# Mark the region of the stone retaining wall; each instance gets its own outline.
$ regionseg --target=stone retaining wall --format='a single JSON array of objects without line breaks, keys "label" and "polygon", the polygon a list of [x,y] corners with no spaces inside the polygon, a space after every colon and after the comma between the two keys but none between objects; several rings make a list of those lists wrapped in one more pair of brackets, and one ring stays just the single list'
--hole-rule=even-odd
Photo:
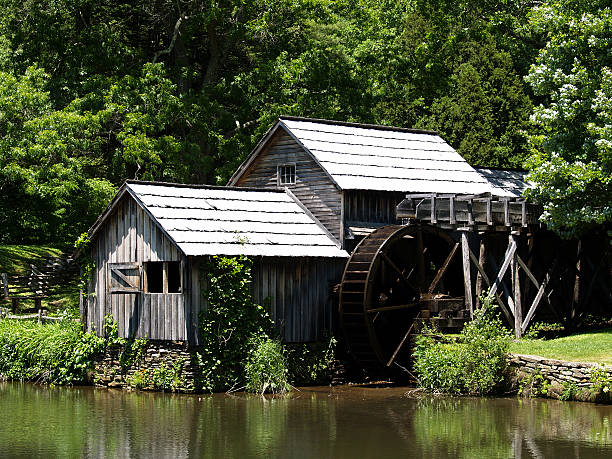
[{"label": "stone retaining wall", "polygon": [[[185,342],[161,341],[147,341],[141,357],[135,361],[127,368],[121,364],[120,358],[124,348],[123,346],[112,346],[105,353],[97,358],[94,364],[94,370],[93,381],[96,386],[103,387],[128,388],[134,387],[134,381],[152,379],[155,374],[160,375],[160,371],[178,373],[174,370],[180,365],[180,371],[176,379],[175,390],[181,392],[192,392],[194,388],[194,382],[198,375],[198,371],[193,361],[197,348],[191,347]],[[160,389],[150,384],[146,384],[141,388],[148,389]]]},{"label": "stone retaining wall", "polygon": [[[551,382],[555,382],[561,385],[564,383],[573,383],[578,387],[582,388],[590,386],[590,374],[593,369],[601,368],[602,366],[594,363],[574,362],[570,362],[530,355],[515,354],[511,354],[509,362],[510,366],[530,375],[538,372],[544,377]],[[606,370],[612,377],[612,367],[607,366]]]}]

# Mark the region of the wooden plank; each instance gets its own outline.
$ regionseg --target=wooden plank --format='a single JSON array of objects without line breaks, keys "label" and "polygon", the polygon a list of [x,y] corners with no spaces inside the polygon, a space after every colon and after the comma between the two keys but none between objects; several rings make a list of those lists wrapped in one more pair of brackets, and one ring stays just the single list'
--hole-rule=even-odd
[{"label": "wooden plank", "polygon": [[[483,267],[470,249],[469,252],[471,261],[475,265],[482,277],[488,287],[491,287],[491,282],[488,277]],[[509,323],[510,325],[512,322],[512,315],[510,311],[502,300],[500,295],[496,292],[491,293],[491,290],[488,294],[496,297],[497,302]]]},{"label": "wooden plank", "polygon": [[470,313],[470,317],[473,317],[473,308],[474,310],[473,302],[471,284],[471,268],[469,254],[470,250],[466,231],[462,231],[461,235],[462,257],[463,265],[464,289],[465,293],[465,303]]},{"label": "wooden plank", "polygon": [[497,275],[493,285],[491,288],[490,294],[494,295],[503,281],[503,278],[511,262],[517,247],[513,240],[511,241],[505,254],[505,258],[499,271]]},{"label": "wooden plank", "polygon": [[455,224],[456,222],[455,207],[455,196],[450,196],[449,199],[449,221],[451,224]]},{"label": "wooden plank", "polygon": [[136,262],[141,263],[143,262],[144,255],[144,242],[143,238],[144,232],[144,213],[142,208],[137,204],[137,212],[136,235],[137,239],[136,244]]},{"label": "wooden plank", "polygon": [[[522,329],[521,325],[523,320],[522,302],[520,284],[520,275],[519,264],[517,261],[518,254],[516,249],[511,261],[512,285],[512,291],[514,298],[515,337],[518,339],[522,337]],[[518,236],[512,233],[509,237],[509,241],[518,247]]]},{"label": "wooden plank", "polygon": [[544,296],[545,290],[549,283],[553,272],[556,266],[557,258],[555,260],[545,275],[545,277],[541,285],[539,285],[537,293],[533,301],[525,318],[520,327],[523,334],[526,331],[528,326],[535,313],[538,306],[543,296]]},{"label": "wooden plank", "polygon": [[[506,297],[508,303],[509,309],[513,317],[514,313],[514,305],[513,296],[505,281],[504,282],[503,277],[500,283],[498,284],[501,288]],[[487,257],[494,271],[499,272],[498,267],[493,257],[492,257],[490,253],[487,256]],[[494,294],[498,294],[498,289],[494,289]],[[513,320],[511,320],[509,325],[513,325]]]},{"label": "wooden plank", "polygon": [[[480,298],[483,292],[482,284],[483,282],[483,277],[481,271],[477,270],[476,284],[475,288],[475,292],[476,296],[475,301],[476,308],[480,308]],[[479,241],[479,254],[478,263],[484,270],[486,251],[486,245],[484,239],[486,235],[482,234]]]},{"label": "wooden plank", "polygon": [[163,306],[164,310],[164,339],[171,340],[172,338],[172,314],[171,295],[165,294],[161,295],[161,302]]},{"label": "wooden plank", "polygon": [[461,243],[455,243],[449,254],[445,260],[443,264],[436,274],[436,275],[428,289],[428,293],[431,294],[433,293],[437,285],[446,272],[450,263],[454,257],[460,244]]}]

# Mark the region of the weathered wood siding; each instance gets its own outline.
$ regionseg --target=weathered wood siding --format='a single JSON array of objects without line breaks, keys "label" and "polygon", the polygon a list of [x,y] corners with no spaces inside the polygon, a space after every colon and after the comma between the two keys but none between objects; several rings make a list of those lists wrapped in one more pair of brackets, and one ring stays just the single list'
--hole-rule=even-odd
[{"label": "weathered wood siding", "polygon": [[271,138],[267,145],[236,183],[237,186],[268,188],[278,188],[277,169],[279,165],[295,163],[296,167],[296,184],[287,186],[308,210],[339,240],[341,228],[341,194],[329,177],[310,155],[303,150],[283,129],[279,129],[275,135]]},{"label": "weathered wood siding", "polygon": [[398,223],[396,216],[396,207],[405,197],[407,193],[397,192],[373,191],[351,190],[344,190],[344,217],[346,225],[356,224],[358,226],[364,223],[387,224],[393,224]]},{"label": "weathered wood siding", "polygon": [[326,331],[331,333],[333,325],[333,299],[332,290],[334,285],[340,282],[345,263],[345,260],[316,258],[265,258],[254,259],[253,276],[253,292],[256,303],[267,304],[271,315],[284,341],[289,342],[307,342],[319,340]]},{"label": "weathered wood siding", "polygon": [[[88,295],[86,316],[88,329],[95,328],[97,333],[102,333],[105,316],[111,312],[118,325],[119,336],[169,340],[185,340],[193,337],[193,329],[188,330],[188,323],[192,324],[192,307],[194,299],[191,294],[192,278],[191,268],[189,260],[183,256],[141,207],[130,197],[126,195],[117,205],[93,241],[92,253],[96,266],[95,275],[89,291],[95,295]],[[181,261],[182,271],[183,293],[118,293],[110,291],[109,263],[137,263],[142,270],[143,263],[150,261]]]},{"label": "weathered wood siding", "polygon": [[[311,342],[322,338],[325,333],[333,331],[333,286],[339,283],[344,269],[345,261],[340,259],[315,258],[254,257],[253,261],[252,278],[252,288],[253,298],[256,303],[266,306],[284,342]],[[198,275],[200,280],[197,289],[201,292],[205,290],[206,275]],[[208,308],[206,302],[203,298],[200,302],[202,309]]]}]

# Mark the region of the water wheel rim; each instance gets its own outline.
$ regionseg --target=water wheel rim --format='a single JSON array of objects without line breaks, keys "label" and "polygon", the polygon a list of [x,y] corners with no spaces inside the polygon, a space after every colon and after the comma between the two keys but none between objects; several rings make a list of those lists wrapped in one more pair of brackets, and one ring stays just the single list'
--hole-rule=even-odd
[{"label": "water wheel rim", "polygon": [[[365,246],[376,241],[376,237],[385,236],[377,245],[374,252],[366,252],[369,256],[367,274],[361,294],[361,312],[362,324],[367,334],[369,344],[378,362],[384,365],[390,364],[389,357],[382,348],[374,322],[372,310],[374,290],[373,284],[379,273],[383,258],[389,249],[403,237],[416,234],[420,238],[426,233],[443,239],[449,246],[456,243],[446,231],[429,225],[415,224],[417,225],[389,225],[376,230],[366,237],[357,245],[345,267],[340,288],[339,314],[341,325],[351,353],[359,361],[365,354],[367,358],[368,351],[355,352],[351,343],[354,339],[348,331],[345,319],[345,296],[347,283],[351,282],[346,276],[351,274],[351,265],[355,257],[363,257]],[[418,301],[412,305],[405,305],[406,308],[419,305]],[[423,285],[419,285],[419,295],[423,290]],[[378,314],[383,309],[391,310],[392,308],[379,308]],[[352,294],[358,293],[353,290]],[[397,348],[394,357],[397,352]]]}]

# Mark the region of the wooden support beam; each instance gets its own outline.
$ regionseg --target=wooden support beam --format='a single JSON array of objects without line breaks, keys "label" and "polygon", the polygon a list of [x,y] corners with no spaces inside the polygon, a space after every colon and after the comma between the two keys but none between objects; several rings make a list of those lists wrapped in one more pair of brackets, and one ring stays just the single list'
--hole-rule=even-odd
[{"label": "wooden support beam", "polygon": [[425,262],[424,257],[425,251],[422,231],[419,229],[417,232],[417,283],[419,287],[418,292],[425,291]]},{"label": "wooden support beam", "polygon": [[509,202],[507,199],[503,201],[504,205],[504,224],[507,226],[511,226],[510,222],[509,211]]},{"label": "wooden support beam", "polygon": [[[490,289],[491,283],[483,267],[476,258],[472,251],[470,249],[470,256],[471,260],[478,270],[486,284]],[[503,301],[498,293],[488,294],[495,296],[497,302],[509,323],[512,324],[512,315],[508,308]]]},{"label": "wooden support beam", "polygon": [[[515,250],[511,261],[512,285],[512,290],[514,302],[515,333],[516,338],[522,338],[522,319],[523,315],[522,306],[520,284],[520,277],[519,264],[517,260],[518,256],[517,250]],[[512,233],[509,237],[510,243],[518,247],[518,236]]]},{"label": "wooden support beam", "polygon": [[467,307],[470,312],[470,317],[473,318],[473,314],[474,308],[472,295],[471,282],[471,268],[469,254],[470,250],[466,231],[462,231],[461,234],[462,258],[463,264],[464,287],[465,293],[465,303]]},{"label": "wooden support beam", "polygon": [[536,279],[535,284],[537,289],[538,287],[538,291],[526,315],[524,320],[521,325],[521,332],[525,333],[530,322],[533,317],[540,302],[543,297],[544,297],[548,303],[549,299],[544,294],[556,265],[558,257],[557,259],[556,257],[551,266],[545,275],[545,277],[541,285],[539,285]]},{"label": "wooden support beam", "polygon": [[474,223],[473,207],[473,203],[471,199],[467,202],[468,216],[468,225],[473,225]]},{"label": "wooden support beam", "polygon": [[431,203],[431,213],[430,220],[432,224],[433,224],[437,223],[436,208],[436,197],[437,196],[433,195],[430,197]]},{"label": "wooden support beam", "polygon": [[[477,274],[475,290],[476,297],[475,300],[475,306],[478,310],[481,306],[480,299],[483,290],[482,286],[483,282],[483,276],[480,270],[478,270]],[[485,236],[483,233],[480,238],[479,245],[479,253],[478,264],[483,267],[483,273],[484,271],[485,260],[486,250],[486,245],[484,240]]]},{"label": "wooden support beam", "polygon": [[[506,269],[503,269],[503,275],[501,271],[502,270],[498,270],[498,266],[493,258],[490,253],[486,256],[495,272],[498,272],[498,276],[491,289],[492,293],[496,295],[500,286],[507,299],[509,309],[513,317],[514,313],[514,303],[513,299],[512,294],[506,283],[503,279],[509,265],[511,259],[505,258],[508,262]],[[510,325],[512,325],[514,321],[510,320]]]},{"label": "wooden support beam", "polygon": [[4,296],[4,297],[7,301],[9,297],[8,278],[7,273],[2,273],[1,275],[3,284]]},{"label": "wooden support beam", "polygon": [[455,196],[450,196],[449,199],[449,223],[451,224],[455,224],[456,222],[455,209]]},{"label": "wooden support beam", "polygon": [[[495,294],[503,282],[503,278],[508,268],[516,250],[516,244],[512,241],[511,241],[506,252],[504,260],[496,278],[490,292],[491,294]],[[495,268],[496,264],[489,254],[489,258]]]},{"label": "wooden support beam", "polygon": [[429,294],[433,293],[437,285],[446,272],[450,263],[454,257],[460,244],[456,242],[449,254],[445,260],[442,266],[438,271],[430,286],[429,287],[428,292]]}]

